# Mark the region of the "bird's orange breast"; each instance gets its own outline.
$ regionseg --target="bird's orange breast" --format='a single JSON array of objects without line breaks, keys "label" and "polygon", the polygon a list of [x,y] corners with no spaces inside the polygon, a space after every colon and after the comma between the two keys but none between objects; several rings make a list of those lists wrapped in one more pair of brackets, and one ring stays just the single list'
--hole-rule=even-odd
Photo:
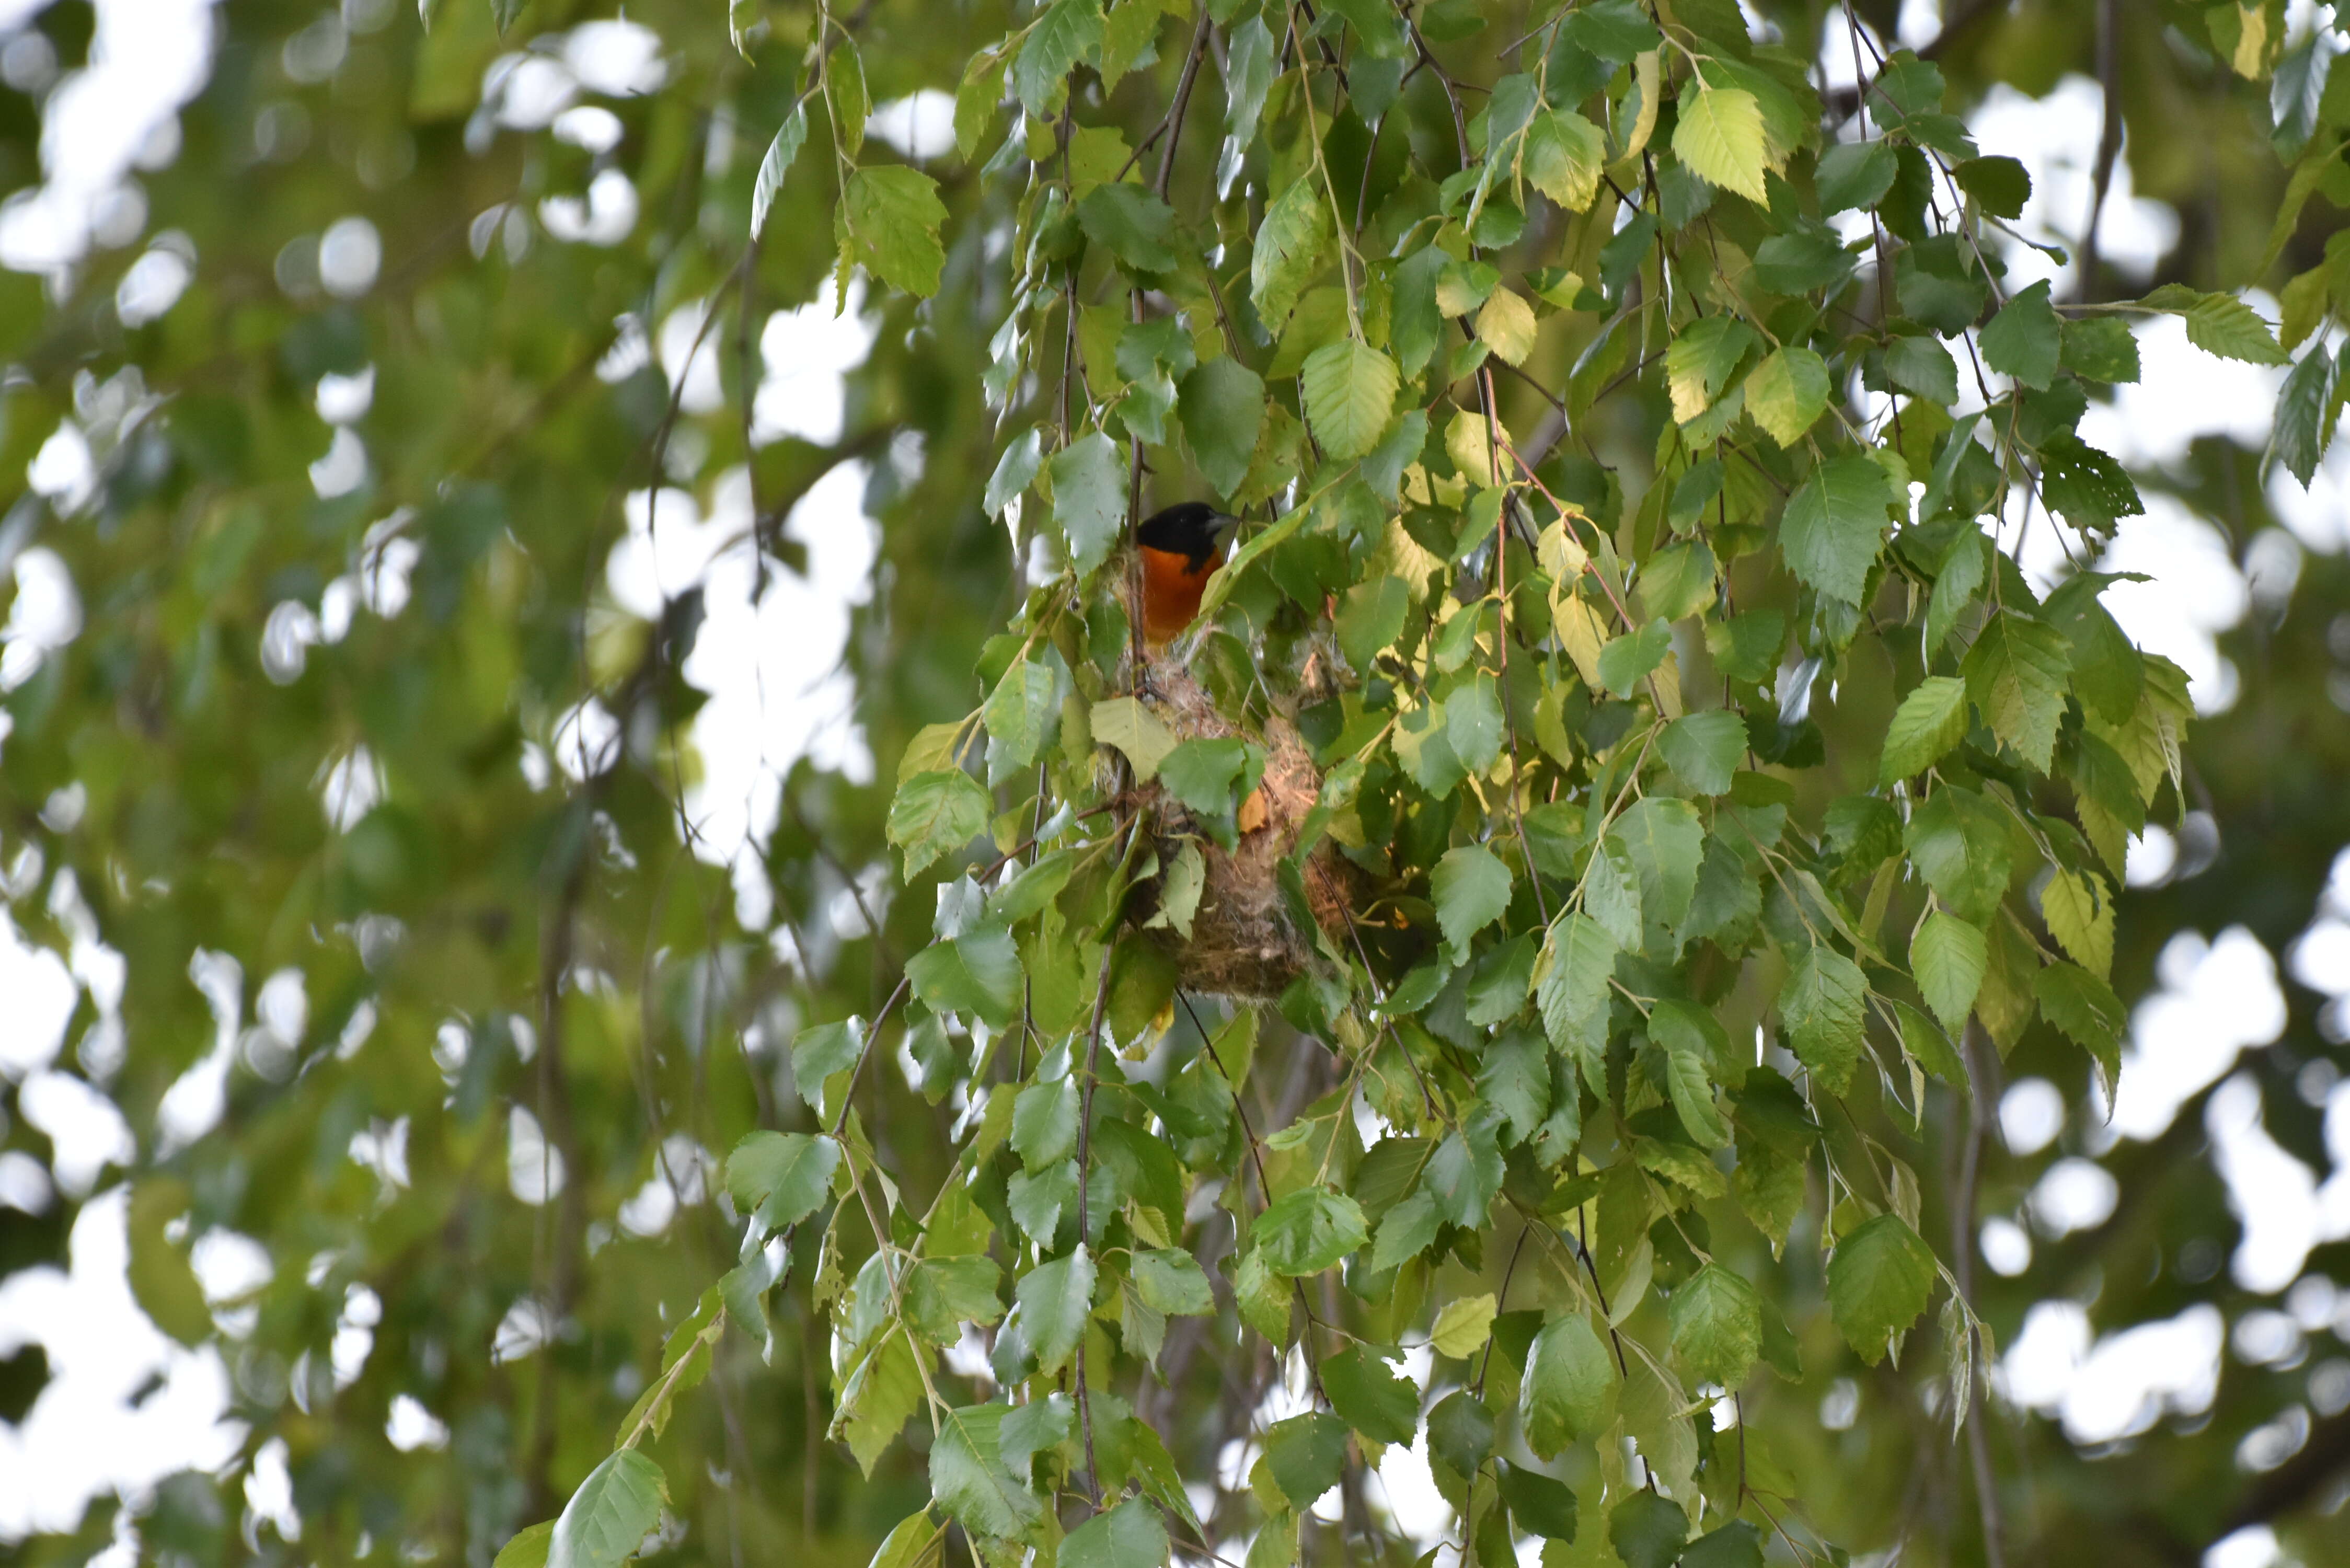
[{"label": "bird's orange breast", "polygon": [[1146,645],[1155,649],[1165,645],[1184,630],[1197,616],[1207,580],[1222,562],[1221,553],[1209,557],[1195,569],[1188,556],[1139,545],[1142,572],[1142,624]]}]

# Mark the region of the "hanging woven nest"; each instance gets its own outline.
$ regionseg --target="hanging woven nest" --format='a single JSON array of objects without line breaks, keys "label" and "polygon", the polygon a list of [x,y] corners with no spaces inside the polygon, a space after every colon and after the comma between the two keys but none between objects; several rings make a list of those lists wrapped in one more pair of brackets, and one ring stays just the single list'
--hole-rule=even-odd
[{"label": "hanging woven nest", "polygon": [[[1277,712],[1255,733],[1228,721],[1189,670],[1170,662],[1153,666],[1142,702],[1179,740],[1238,738],[1261,744],[1266,757],[1263,776],[1235,814],[1236,843],[1227,850],[1181,801],[1157,781],[1142,785],[1139,794],[1150,813],[1161,875],[1139,898],[1135,918],[1147,925],[1159,912],[1168,876],[1187,847],[1197,847],[1203,867],[1200,896],[1187,938],[1163,923],[1150,931],[1174,957],[1183,987],[1196,992],[1253,1000],[1273,1000],[1309,968],[1329,963],[1295,914],[1295,898],[1281,888],[1280,867],[1295,851],[1306,817],[1318,799],[1323,779],[1295,726]],[[1360,875],[1326,837],[1309,854],[1304,867],[1305,902],[1321,930],[1342,950],[1349,939],[1347,919]]]}]

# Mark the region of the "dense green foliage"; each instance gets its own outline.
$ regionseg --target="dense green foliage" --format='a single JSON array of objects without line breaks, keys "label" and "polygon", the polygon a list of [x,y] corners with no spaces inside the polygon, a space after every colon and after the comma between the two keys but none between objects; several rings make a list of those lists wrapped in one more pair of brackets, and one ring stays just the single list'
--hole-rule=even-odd
[{"label": "dense green foliage", "polygon": [[[2186,1561],[2230,1523],[2293,1515],[2319,1483],[2255,1511],[2230,1453],[2288,1396],[2232,1377],[2212,1427],[2094,1459],[1987,1396],[1982,1373],[2033,1299],[2086,1291],[2116,1326],[2229,1292],[2158,1263],[2228,1224],[2190,1114],[2129,1182],[2181,1186],[2010,1282],[1977,1278],[1972,1219],[2033,1175],[1985,1144],[1984,1116],[2011,1065],[2111,1086],[2134,994],[2180,920],[2294,932],[2350,824],[2322,614],[2248,627],[2239,707],[2193,728],[2184,672],[2122,635],[2090,566],[2156,486],[2252,532],[2263,456],[2211,440],[2178,472],[2131,473],[2077,429],[2139,366],[2131,321],[2168,312],[2209,355],[2287,364],[2272,459],[2307,480],[2349,393],[2321,330],[2350,296],[2327,214],[2350,202],[2350,104],[2275,6],[2112,6],[2139,185],[2205,214],[2150,292],[2007,286],[1995,242],[2030,183],[1960,118],[1992,85],[2095,67],[2095,6],[1965,9],[1929,59],[1850,39],[1865,90],[1821,93],[1814,9],[1714,0],[1390,6],[1385,0],[639,5],[669,65],[599,151],[481,107],[490,63],[592,7],[446,0],[352,36],[330,76],[292,80],[279,51],[313,8],[241,5],[150,207],[200,258],[184,296],[151,323],[120,319],[121,254],[0,302],[9,519],[70,568],[87,625],[5,695],[0,847],[17,926],[61,951],[100,939],[127,961],[120,1004],[80,1003],[78,1061],[132,1125],[131,1282],[160,1327],[226,1355],[248,1449],[286,1445],[301,1542],[244,1520],[236,1480],[169,1482],[143,1522],[150,1545],[203,1562],[407,1552],[475,1563],[651,1561],[1057,1562],[1139,1568],[1215,1551],[1255,1567],[1416,1555],[1379,1501],[1382,1451],[1422,1440],[1465,1562],[1722,1566],[1889,1549],[1916,1563],[2121,1556]],[[634,492],[745,483],[762,578],[806,566],[792,508],[846,462],[866,463],[881,564],[843,655],[879,778],[798,763],[750,880],[694,850],[697,587],[631,615],[605,579]],[[1276,997],[1187,989],[1208,891],[1294,730],[1320,788],[1268,876],[1299,962]],[[880,320],[834,443],[753,438],[761,323],[835,281]],[[1122,544],[1133,516],[1196,495],[1247,519],[1174,659],[1140,669]],[[2126,841],[2195,805],[2268,846],[2142,903],[2119,898]],[[319,379],[368,371],[364,477],[322,496]],[[285,254],[356,208],[385,236],[381,275],[343,296]],[[865,131],[873,104],[954,85],[954,151],[917,165]],[[275,1272],[234,1314],[204,1302],[187,1244],[217,1225],[260,1240]],[[642,216],[614,245],[559,240],[540,208],[619,169]],[[70,412],[99,462],[86,503],[24,492],[26,467]],[[2035,513],[2081,567],[2042,592],[1977,520]],[[295,1039],[252,1029],[219,961],[303,981]],[[165,1135],[164,1095],[217,1049],[226,1114],[192,1141]],[[329,1354],[355,1289],[379,1304],[365,1366],[338,1388]],[[0,1269],[61,1256],[65,1206],[6,1231]],[[284,648],[277,611],[340,592],[348,629]],[[381,1434],[403,1394],[448,1423],[446,1447],[399,1450]],[[300,111],[310,151],[255,158],[256,116]],[[366,599],[390,539],[414,552],[405,607]],[[1844,1376],[1870,1391],[1854,1431],[1823,1429],[1821,1391]],[[650,1179],[681,1199],[657,1226],[615,1219]],[[2350,602],[2340,562],[2314,562],[2303,600]],[[10,122],[6,179],[33,179],[34,127]],[[2282,336],[2229,287],[2281,284]],[[2317,1048],[2303,1009],[2272,1072]],[[714,398],[662,374],[714,358]],[[2310,1518],[2310,1562],[2350,1539]]]}]

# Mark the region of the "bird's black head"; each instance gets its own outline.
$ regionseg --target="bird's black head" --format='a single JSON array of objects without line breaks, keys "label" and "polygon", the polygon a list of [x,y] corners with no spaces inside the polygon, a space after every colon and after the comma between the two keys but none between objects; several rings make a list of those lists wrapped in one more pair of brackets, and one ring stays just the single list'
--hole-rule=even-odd
[{"label": "bird's black head", "polygon": [[1141,523],[1136,535],[1139,543],[1152,549],[1184,556],[1193,572],[1204,568],[1237,520],[1217,512],[1208,504],[1194,501],[1179,504],[1158,512]]}]

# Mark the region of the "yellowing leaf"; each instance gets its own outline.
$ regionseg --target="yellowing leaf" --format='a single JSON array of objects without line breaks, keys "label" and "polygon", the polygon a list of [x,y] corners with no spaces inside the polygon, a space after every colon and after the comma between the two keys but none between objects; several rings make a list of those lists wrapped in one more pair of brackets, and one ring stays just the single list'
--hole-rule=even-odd
[{"label": "yellowing leaf", "polygon": [[1507,287],[1500,287],[1490,296],[1475,322],[1478,337],[1491,347],[1495,354],[1512,366],[1523,365],[1534,345],[1537,325],[1532,307],[1522,296]]},{"label": "yellowing leaf", "polygon": [[1496,1314],[1496,1299],[1491,1293],[1449,1303],[1440,1313],[1431,1330],[1430,1344],[1439,1353],[1451,1357],[1466,1359],[1486,1343]]},{"label": "yellowing leaf", "polygon": [[1446,431],[1446,450],[1459,472],[1477,483],[1486,483],[1497,470],[1503,479],[1510,476],[1509,464],[1492,441],[1485,418],[1480,413],[1462,412],[1456,415]]},{"label": "yellowing leaf", "polygon": [[2095,872],[2059,869],[2041,892],[2041,911],[2052,935],[2080,965],[2103,979],[2109,977],[2115,934],[2114,896],[2105,880]]},{"label": "yellowing leaf", "polygon": [[1521,167],[1524,179],[1565,212],[1577,214],[1588,209],[1596,197],[1605,160],[1605,140],[1598,128],[1579,113],[1568,109],[1539,111],[1528,127],[1521,154]]},{"label": "yellowing leaf", "polygon": [[1687,168],[1710,182],[1763,204],[1769,201],[1764,177],[1768,155],[1761,110],[1753,95],[1737,88],[1708,88],[1694,81],[1681,97],[1679,119],[1672,139],[1672,150]]},{"label": "yellowing leaf", "polygon": [[1763,358],[1744,382],[1746,412],[1783,448],[1794,447],[1825,410],[1831,385],[1825,361],[1813,350],[1800,347],[1783,347]]},{"label": "yellowing leaf", "polygon": [[1158,716],[1134,697],[1117,697],[1094,704],[1089,720],[1096,742],[1115,746],[1127,756],[1139,780],[1147,782],[1155,775],[1159,764],[1177,744],[1176,736]]}]

